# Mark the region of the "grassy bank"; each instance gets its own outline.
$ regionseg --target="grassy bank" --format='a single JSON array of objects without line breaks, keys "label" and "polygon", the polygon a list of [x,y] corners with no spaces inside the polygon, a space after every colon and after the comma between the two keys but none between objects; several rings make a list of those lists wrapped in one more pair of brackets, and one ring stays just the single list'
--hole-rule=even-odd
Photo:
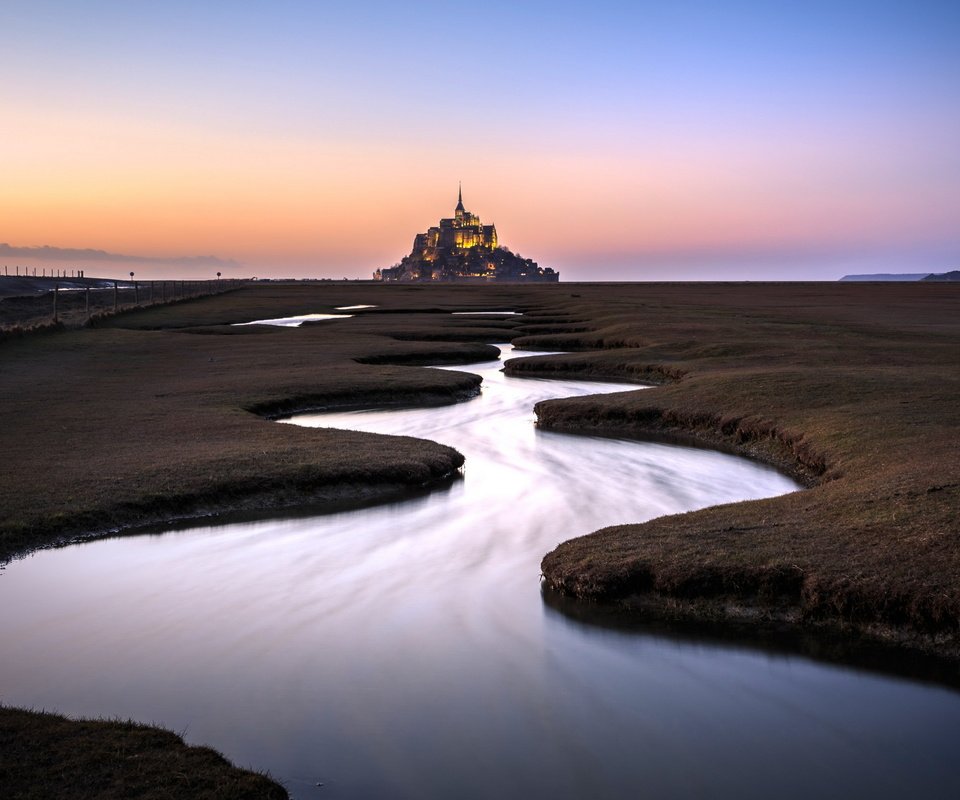
[{"label": "grassy bank", "polygon": [[515,343],[535,348],[568,349],[582,352],[507,363],[510,374],[606,376],[661,384],[643,392],[550,401],[537,405],[538,422],[544,428],[642,438],[665,438],[733,449],[792,471],[810,491],[609,528],[563,544],[543,559],[543,573],[550,588],[582,599],[617,600],[647,617],[782,622],[809,627],[824,626],[902,643],[955,658],[960,654],[960,469],[958,384],[960,373],[960,291],[932,291],[927,286],[735,285],[622,287],[615,297],[601,287],[583,287],[576,302],[562,304],[550,322],[553,332],[532,332]]},{"label": "grassy bank", "polygon": [[460,454],[442,445],[398,437],[385,446],[381,436],[319,429],[301,430],[269,423],[265,418],[300,410],[389,405],[423,405],[456,402],[477,394],[480,379],[468,373],[411,368],[420,363],[467,363],[496,357],[496,350],[475,340],[507,340],[512,334],[502,323],[436,314],[396,313],[287,329],[256,326],[197,325],[197,317],[236,321],[328,309],[329,303],[307,297],[288,304],[271,293],[239,292],[113,318],[103,327],[18,338],[0,346],[4,376],[0,396],[6,414],[0,437],[12,471],[0,487],[0,559],[31,548],[142,524],[236,510],[278,509],[309,504],[320,507],[382,499],[451,478],[463,463]]},{"label": "grassy bank", "polygon": [[288,796],[286,790],[267,776],[235,767],[211,748],[187,746],[175,733],[135,723],[97,720],[75,721],[57,715],[0,707],[0,794],[7,800],[49,800],[54,797],[75,800],[106,800],[190,798],[194,800],[285,800]]}]

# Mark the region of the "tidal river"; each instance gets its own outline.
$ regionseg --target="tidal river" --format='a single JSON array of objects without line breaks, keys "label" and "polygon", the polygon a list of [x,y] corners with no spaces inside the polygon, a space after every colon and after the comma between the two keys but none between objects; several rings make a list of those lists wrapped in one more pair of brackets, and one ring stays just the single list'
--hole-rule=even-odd
[{"label": "tidal river", "polygon": [[464,480],[415,500],[331,515],[204,527],[100,541],[36,554],[0,572],[0,700],[8,704],[160,723],[221,750],[237,764],[271,771],[298,798],[744,798],[960,798],[960,694],[941,688],[742,647],[588,626],[554,611],[540,598],[540,557],[561,541],[606,525],[797,490],[789,479],[756,463],[709,451],[539,432],[533,425],[532,405],[543,398],[625,390],[620,385],[506,378],[493,362],[465,368],[483,375],[482,397],[444,408],[299,416],[287,422],[413,435],[453,445],[467,456]]}]

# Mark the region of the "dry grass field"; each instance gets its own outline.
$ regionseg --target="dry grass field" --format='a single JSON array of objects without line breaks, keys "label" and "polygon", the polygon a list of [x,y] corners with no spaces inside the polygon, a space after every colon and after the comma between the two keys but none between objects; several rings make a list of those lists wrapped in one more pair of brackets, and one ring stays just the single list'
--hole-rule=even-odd
[{"label": "dry grass field", "polygon": [[571,355],[526,360],[507,365],[511,374],[621,376],[663,384],[648,391],[544,402],[536,410],[541,427],[642,438],[661,437],[731,448],[790,470],[811,489],[779,498],[725,506],[605,530],[564,544],[543,560],[544,579],[552,589],[584,599],[616,599],[652,615],[778,620],[814,626],[827,625],[956,657],[960,640],[960,429],[960,291],[923,285],[693,285],[623,287],[614,299],[606,287],[585,287],[556,310],[566,313],[566,324],[518,339],[520,346],[578,351]]},{"label": "dry grass field", "polygon": [[267,776],[232,766],[223,756],[210,748],[188,746],[174,733],[137,723],[99,720],[78,721],[51,714],[40,714],[0,706],[0,788],[6,800],[50,800],[55,797],[76,800],[168,800],[172,798],[190,798],[194,800],[286,800],[288,792]]},{"label": "dry grass field", "polygon": [[[789,470],[809,488],[780,498],[732,504],[595,532],[563,544],[543,559],[544,586],[569,609],[603,601],[639,618],[784,625],[809,632],[824,629],[938,655],[956,665],[960,650],[960,287],[948,284],[564,284],[549,286],[404,286],[341,284],[260,284],[225,294],[103,318],[93,327],[0,340],[0,441],[7,469],[0,485],[0,559],[12,559],[35,548],[173,520],[229,513],[277,513],[294,508],[328,509],[404,495],[455,479],[463,458],[449,447],[414,439],[271,424],[269,417],[304,409],[457,402],[479,391],[470,372],[422,369],[424,363],[466,364],[491,357],[489,342],[513,340],[521,348],[570,351],[507,363],[510,375],[576,376],[658,384],[654,389],[539,403],[536,412],[542,428],[636,438],[666,438],[733,450]],[[63,746],[105,769],[112,763],[83,724],[0,708],[0,732],[27,743],[15,760],[1,748],[0,793],[11,797],[45,796],[7,791],[12,775],[50,767],[46,754]],[[357,305],[375,304],[352,318],[288,329],[230,324]],[[257,794],[203,794],[200,788],[173,783],[159,797],[273,796],[274,784]],[[492,320],[446,313],[488,309],[524,310],[525,317]],[[185,759],[181,744],[161,737],[154,744]],[[134,726],[120,726],[132,742],[151,735]],[[124,786],[129,774],[116,772],[114,786]]]},{"label": "dry grass field", "polygon": [[[290,329],[265,326],[196,325],[208,313],[214,322],[239,321],[328,308],[326,297],[285,303],[282,289],[279,295],[238,292],[111,318],[101,327],[22,337],[0,345],[3,380],[0,388],[5,420],[0,436],[11,473],[0,485],[0,558],[37,546],[162,521],[232,511],[354,503],[401,494],[455,476],[463,458],[449,447],[397,437],[386,448],[380,438],[360,433],[297,430],[269,423],[266,418],[297,410],[357,406],[449,403],[477,393],[479,379],[467,373],[411,368],[418,363],[462,363],[495,357],[496,350],[477,341],[509,339],[512,330],[490,327],[499,323],[435,314],[395,314],[373,320],[352,319]],[[382,335],[385,325],[401,337],[446,338],[470,341],[402,341]]]}]

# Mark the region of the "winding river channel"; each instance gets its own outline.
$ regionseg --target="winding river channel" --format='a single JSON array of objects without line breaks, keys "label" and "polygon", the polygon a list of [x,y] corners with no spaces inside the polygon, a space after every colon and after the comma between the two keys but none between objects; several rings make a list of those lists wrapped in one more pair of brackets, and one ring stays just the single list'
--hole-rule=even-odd
[{"label": "winding river channel", "polygon": [[0,574],[0,701],[75,715],[120,717],[155,722],[184,733],[188,741],[211,744],[239,765],[268,770],[298,798],[741,798],[960,797],[960,694],[947,689],[729,644],[597,627],[575,621],[544,604],[538,579],[540,558],[562,540],[606,526],[722,503],[795,491],[795,483],[770,468],[707,450],[541,432],[533,424],[532,404],[544,398],[625,390],[622,385],[509,378],[492,362],[463,368],[484,376],[482,396],[465,403],[439,408],[298,416],[286,422],[413,435],[453,445],[467,456],[464,480],[417,499],[337,514],[211,526],[98,541],[39,553],[10,565]]}]

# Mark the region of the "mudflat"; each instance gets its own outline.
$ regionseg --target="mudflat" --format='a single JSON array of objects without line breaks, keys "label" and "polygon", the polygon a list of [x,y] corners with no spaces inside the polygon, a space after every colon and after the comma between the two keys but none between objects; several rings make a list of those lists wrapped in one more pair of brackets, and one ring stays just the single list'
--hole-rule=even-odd
[{"label": "mudflat", "polygon": [[[454,402],[477,393],[480,379],[467,373],[410,368],[415,363],[460,363],[488,359],[497,352],[477,340],[507,339],[513,334],[495,323],[444,314],[445,330],[435,314],[397,314],[376,320],[346,319],[293,329],[225,324],[331,308],[327,296],[285,302],[286,293],[252,290],[163,307],[108,319],[99,327],[23,336],[0,344],[4,378],[0,391],[6,422],[0,434],[13,478],[0,489],[0,558],[39,546],[138,526],[232,511],[312,505],[321,508],[400,494],[454,477],[463,460],[459,453],[441,445],[398,437],[386,443],[379,437],[341,431],[298,431],[268,422],[268,417],[314,408]],[[396,335],[468,339],[464,342],[399,341],[383,334],[385,321]]]},{"label": "mudflat", "polygon": [[[366,502],[452,479],[463,461],[455,450],[422,440],[273,425],[267,418],[305,409],[456,402],[479,391],[475,375],[416,367],[428,363],[464,364],[491,356],[489,342],[510,340],[522,348],[571,351],[506,364],[514,375],[571,375],[660,384],[654,389],[541,403],[536,410],[541,427],[631,437],[666,437],[734,450],[788,469],[810,487],[807,492],[612,528],[565,544],[544,559],[544,575],[551,588],[583,599],[642,599],[647,614],[654,599],[672,614],[709,613],[755,616],[759,609],[801,624],[830,623],[956,655],[960,622],[960,450],[958,443],[960,360],[960,288],[951,284],[567,284],[544,286],[385,285],[364,283],[258,284],[229,293],[107,317],[97,327],[27,336],[0,344],[5,422],[0,433],[12,478],[0,485],[0,558],[83,536],[217,513]],[[352,318],[285,328],[231,324],[356,306]],[[524,311],[521,317],[489,318],[448,313],[493,309]]]},{"label": "mudflat", "polygon": [[[478,380],[468,372],[423,369],[423,363],[466,364],[491,357],[490,341],[566,353],[507,362],[508,373],[523,376],[578,376],[657,384],[656,388],[540,403],[535,411],[542,428],[634,438],[662,438],[733,450],[786,469],[810,488],[793,494],[610,528],[564,543],[542,561],[546,589],[580,602],[613,604],[640,618],[827,629],[957,661],[960,656],[960,403],[960,287],[948,284],[570,284],[543,286],[420,286],[324,283],[255,285],[224,294],[100,318],[94,327],[30,334],[0,341],[0,402],[5,411],[0,440],[10,470],[0,489],[0,560],[85,537],[138,531],[144,525],[235,512],[273,514],[308,507],[318,511],[401,496],[455,479],[464,459],[453,449],[423,440],[271,424],[270,418],[297,410],[458,402],[478,392]],[[17,764],[3,764],[0,785],[40,764],[69,721],[0,708],[0,721],[10,737],[37,731]],[[233,324],[354,306],[352,318],[286,328]],[[70,740],[90,769],[114,769],[83,737]],[[522,310],[522,318],[455,317],[449,311]],[[156,740],[159,749],[183,747],[172,739]],[[180,786],[178,796],[214,796]]]}]

